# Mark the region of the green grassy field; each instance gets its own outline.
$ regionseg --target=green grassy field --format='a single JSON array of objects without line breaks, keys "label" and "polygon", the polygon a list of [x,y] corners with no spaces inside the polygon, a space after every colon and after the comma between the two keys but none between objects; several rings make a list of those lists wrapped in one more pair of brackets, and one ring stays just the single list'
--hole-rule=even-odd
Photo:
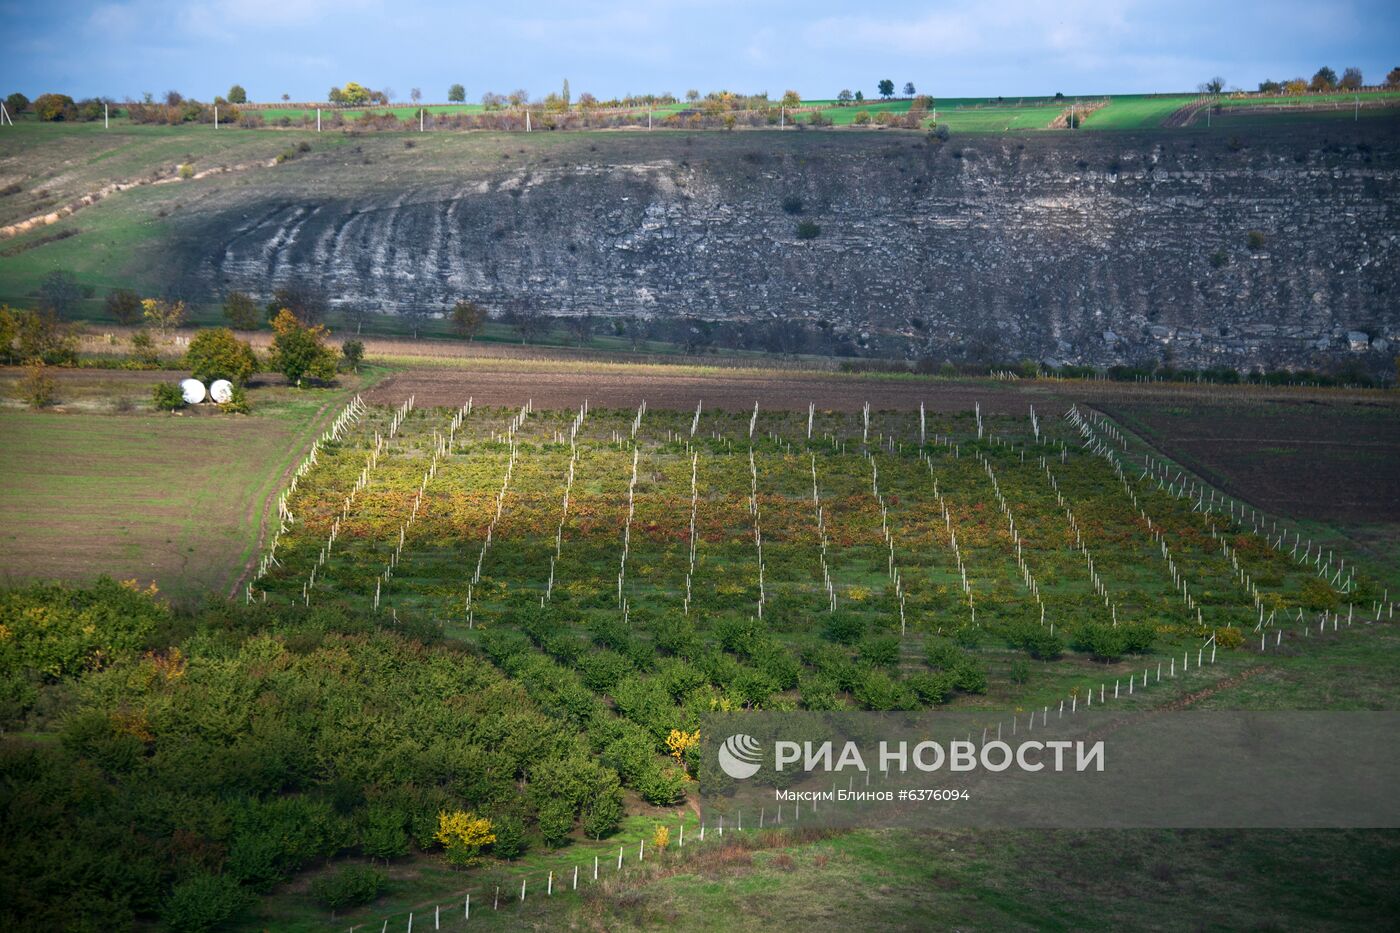
[{"label": "green grassy field", "polygon": [[[1006,100],[975,98],[937,100],[935,107],[937,122],[955,132],[970,133],[995,133],[1016,130],[1043,130],[1071,101],[1048,98]],[[807,105],[831,103],[820,113],[838,126],[854,126],[855,116],[863,111],[873,117],[879,113],[905,114],[909,111],[911,102],[907,100],[882,101],[874,100],[841,106],[825,101],[803,102]]]},{"label": "green grassy field", "polygon": [[[706,930],[721,916],[727,929],[760,931],[785,928],[889,930],[920,929],[1070,930],[1277,928],[1302,923],[1312,929],[1340,930],[1384,923],[1400,907],[1393,888],[1381,880],[1394,869],[1400,846],[1394,833],[1372,832],[1120,832],[912,832],[858,831],[805,845],[757,844],[753,850],[737,848],[658,871],[655,880],[639,879],[577,901],[571,898],[521,911],[520,923],[542,929],[568,926],[630,930],[655,929]],[[1291,868],[1297,866],[1336,866],[1338,876]]]},{"label": "green grassy field", "polygon": [[1303,110],[1320,105],[1331,105],[1348,110],[1359,100],[1365,106],[1383,105],[1394,106],[1400,103],[1400,91],[1368,91],[1361,94],[1345,92],[1310,94],[1299,96],[1243,97],[1223,96],[1217,101],[1220,106],[1226,108],[1268,108],[1282,110]]},{"label": "green grassy field", "polygon": [[[24,119],[0,133],[0,180],[18,182],[21,191],[0,197],[0,224],[7,224],[54,209],[115,182],[129,184],[173,177],[179,164],[190,163],[198,173],[207,170],[270,160],[291,146],[316,136],[300,131],[261,133],[233,128],[217,130],[204,126],[137,126],[121,120],[105,130],[101,123],[41,123]],[[322,134],[314,140],[322,147],[337,146],[336,134]]]},{"label": "green grassy field", "polygon": [[1176,110],[1196,99],[1196,95],[1142,95],[1138,96],[1118,96],[1111,98],[1109,105],[1090,114],[1084,121],[1083,128],[1087,130],[1103,130],[1140,129],[1160,127],[1164,119]]},{"label": "green grassy field", "polygon": [[[150,413],[150,385],[173,377],[153,372],[106,385],[100,377],[69,389],[70,379],[60,381],[59,404],[75,401],[76,412],[0,410],[0,526],[6,579],[47,578],[86,581],[100,573],[158,583],[162,591],[180,602],[201,598],[206,592],[227,593],[255,551],[267,508],[285,480],[284,475],[321,420],[353,391],[351,383],[335,390],[299,392],[285,388],[253,390],[255,414],[249,418],[204,413],[173,416]],[[91,413],[94,399],[126,399],[127,414]],[[11,370],[3,380],[8,395],[13,382]]]}]

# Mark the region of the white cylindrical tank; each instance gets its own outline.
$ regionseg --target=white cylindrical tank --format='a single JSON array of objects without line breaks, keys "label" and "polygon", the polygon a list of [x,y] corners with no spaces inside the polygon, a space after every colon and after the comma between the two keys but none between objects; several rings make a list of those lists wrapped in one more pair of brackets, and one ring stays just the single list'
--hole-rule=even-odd
[{"label": "white cylindrical tank", "polygon": [[231,400],[233,392],[233,387],[231,382],[225,379],[218,379],[212,383],[209,389],[209,395],[213,402],[221,404],[227,403]]},{"label": "white cylindrical tank", "polygon": [[180,388],[185,402],[189,404],[198,404],[204,401],[206,396],[206,390],[204,385],[201,381],[191,378],[183,380],[180,384]]}]

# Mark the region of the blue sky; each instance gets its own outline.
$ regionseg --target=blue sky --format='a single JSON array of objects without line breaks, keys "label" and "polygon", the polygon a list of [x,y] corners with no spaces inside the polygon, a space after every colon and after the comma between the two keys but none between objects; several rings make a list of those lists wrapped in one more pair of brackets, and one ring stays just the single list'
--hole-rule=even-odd
[{"label": "blue sky", "polygon": [[1262,79],[1309,75],[1321,64],[1361,67],[1370,82],[1400,63],[1400,3],[1364,0],[1164,2],[1160,0],[1011,0],[866,4],[828,0],[709,0],[630,0],[478,4],[429,0],[116,0],[103,2],[0,0],[0,20],[6,23],[0,94],[15,90],[123,97],[173,89],[206,100],[239,81],[254,100],[320,100],[331,86],[353,80],[406,97],[417,86],[429,101],[444,100],[449,83],[462,82],[473,101],[484,91],[523,88],[540,97],[568,78],[575,96],[586,90],[605,97],[632,92],[730,89],[778,94],[790,87],[808,97],[831,96],[844,87],[871,95],[882,76],[939,96],[1125,93],[1190,89],[1216,73],[1248,89]]}]

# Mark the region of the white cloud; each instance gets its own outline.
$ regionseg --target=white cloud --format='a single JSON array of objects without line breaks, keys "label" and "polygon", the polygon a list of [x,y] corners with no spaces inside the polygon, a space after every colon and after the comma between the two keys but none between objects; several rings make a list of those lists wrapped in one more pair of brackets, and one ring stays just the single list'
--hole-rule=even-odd
[{"label": "white cloud", "polygon": [[1097,3],[1075,0],[1054,3],[1009,0],[970,9],[959,3],[958,8],[934,9],[921,15],[868,17],[839,16],[819,19],[801,30],[805,41],[814,48],[838,50],[890,50],[901,53],[965,58],[974,55],[1006,55],[1028,52],[1088,50],[1100,43],[1118,41],[1133,32],[1127,14],[1136,2]]},{"label": "white cloud", "polygon": [[102,35],[113,37],[122,37],[136,32],[141,22],[141,15],[132,4],[109,3],[100,5],[94,8],[87,18],[86,26],[89,31]]}]

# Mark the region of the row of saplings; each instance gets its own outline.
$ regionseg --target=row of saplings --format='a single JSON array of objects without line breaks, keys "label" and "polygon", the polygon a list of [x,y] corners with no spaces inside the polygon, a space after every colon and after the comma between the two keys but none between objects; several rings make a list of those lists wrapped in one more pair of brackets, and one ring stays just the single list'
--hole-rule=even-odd
[{"label": "row of saplings", "polygon": [[[1083,623],[1070,629],[1069,638],[1036,623],[1000,624],[992,630],[970,626],[957,630],[952,638],[931,638],[925,643],[925,669],[900,673],[902,638],[892,631],[874,631],[860,614],[842,611],[828,617],[820,638],[801,636],[780,641],[765,625],[752,618],[720,617],[702,634],[692,620],[675,611],[655,613],[639,608],[626,626],[616,618],[558,607],[527,606],[510,612],[482,638],[486,654],[513,677],[520,679],[543,706],[597,735],[617,727],[610,710],[641,727],[657,751],[665,751],[671,729],[694,730],[703,715],[715,709],[830,710],[854,706],[874,710],[915,709],[949,702],[958,693],[985,693],[988,672],[973,650],[994,637],[1038,660],[1055,660],[1069,647],[1104,663],[1152,650],[1156,629],[1148,623],[1112,625]],[[632,760],[632,767],[613,761],[629,782],[660,803],[675,787],[664,774],[646,774],[649,759],[643,755]],[[1012,664],[1012,681],[1025,682],[1030,672],[1025,660]],[[601,695],[612,699],[611,710],[597,698]]]},{"label": "row of saplings", "polygon": [[[348,369],[357,369],[364,355],[364,345],[359,341],[345,341],[339,354],[325,342],[330,334],[324,326],[303,324],[291,311],[283,309],[272,320],[274,334],[270,351],[265,361],[260,360],[250,343],[241,340],[228,328],[203,329],[191,339],[183,361],[195,379],[207,383],[223,379],[233,384],[232,397],[218,407],[227,413],[247,413],[249,409],[245,387],[254,374],[264,369],[281,373],[291,385],[324,384],[334,380],[342,364]],[[174,411],[184,407],[186,402],[179,384],[159,382],[153,389],[153,404],[157,410]]]}]

